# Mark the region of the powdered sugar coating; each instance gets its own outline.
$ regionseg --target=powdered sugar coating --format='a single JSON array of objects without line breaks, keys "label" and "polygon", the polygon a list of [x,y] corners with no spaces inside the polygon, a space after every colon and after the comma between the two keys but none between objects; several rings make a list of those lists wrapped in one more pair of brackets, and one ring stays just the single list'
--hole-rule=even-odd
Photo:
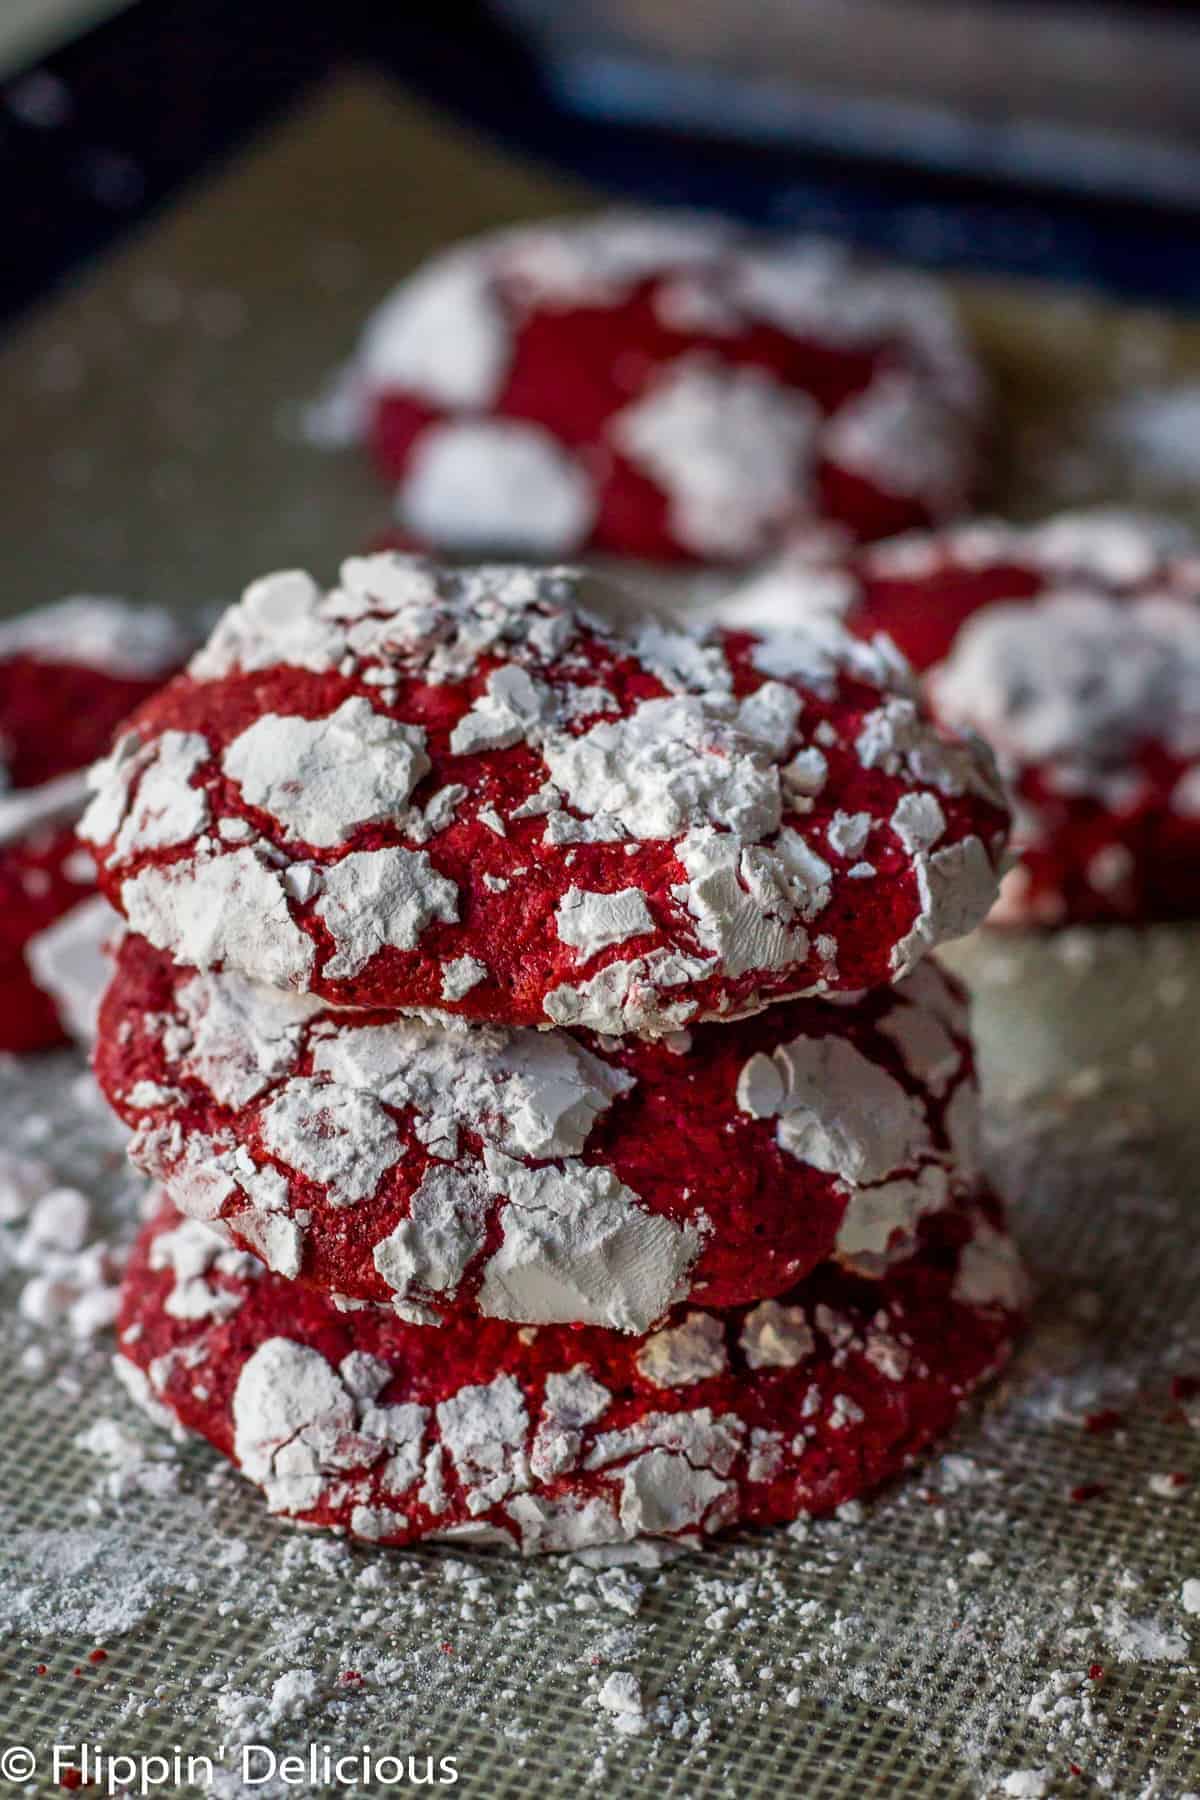
[{"label": "powdered sugar coating", "polygon": [[113,679],[146,682],[164,679],[180,664],[189,649],[190,633],[164,609],[137,606],[113,597],[74,596],[0,622],[0,661],[27,659],[49,665],[72,664]]},{"label": "powdered sugar coating", "polygon": [[258,720],[227,747],[222,762],[224,773],[239,784],[245,800],[277,818],[288,836],[323,847],[343,841],[358,827],[385,818],[403,808],[412,790],[430,766],[423,749],[424,733],[418,728],[402,726],[380,714],[362,697],[345,701],[328,719],[314,720],[268,715]]},{"label": "powdered sugar coating", "polygon": [[453,544],[462,552],[519,551],[531,556],[553,557],[586,539],[594,517],[595,499],[586,471],[540,426],[512,420],[465,418],[435,423],[423,432],[413,449],[403,489],[403,517],[406,528],[422,543]]},{"label": "powdered sugar coating", "polygon": [[201,969],[229,961],[239,967],[250,961],[263,980],[285,986],[302,986],[313,959],[311,940],[293,922],[282,878],[256,846],[188,859],[160,867],[151,863],[123,882],[118,893],[122,909],[132,928],[154,942],[173,944],[182,960]]},{"label": "powdered sugar coating", "polygon": [[[1016,794],[1018,867],[1008,878],[992,922],[1053,924],[1127,918],[1143,920],[1195,917],[1200,903],[1200,553],[1179,525],[1105,510],[1061,516],[1029,528],[977,520],[931,536],[912,534],[858,553],[831,567],[801,556],[778,568],[768,584],[751,584],[724,612],[741,623],[835,614],[864,637],[887,631],[923,674],[934,714],[956,730],[976,731],[988,740]],[[904,835],[917,814],[908,798],[893,825]]]},{"label": "powdered sugar coating", "polygon": [[982,407],[982,381],[945,297],[928,278],[859,262],[831,242],[757,239],[699,215],[611,214],[504,230],[441,254],[405,280],[368,320],[357,353],[321,413],[349,438],[366,437],[384,474],[397,482],[396,509],[403,526],[442,548],[563,555],[587,545],[648,559],[744,560],[762,552],[787,528],[830,519],[856,537],[877,536],[959,512],[972,482]]},{"label": "powdered sugar coating", "polygon": [[1169,755],[1184,760],[1200,755],[1200,607],[1193,598],[1167,593],[1124,598],[1058,587],[1025,604],[992,604],[965,623],[949,656],[932,677],[933,698],[945,718],[969,722],[986,734],[1008,767],[1019,768],[1052,762],[1081,785],[1093,774],[1102,777],[1125,764],[1144,744],[1149,728]]},{"label": "powdered sugar coating", "polygon": [[102,896],[94,894],[80,901],[31,938],[25,946],[25,958],[36,986],[52,999],[67,1033],[82,1045],[90,1047],[96,1033],[100,1003],[111,973],[110,950],[123,936],[124,923]]},{"label": "powdered sugar coating", "polygon": [[668,529],[676,541],[704,560],[739,561],[753,555],[779,524],[808,499],[820,421],[820,411],[808,395],[794,391],[759,368],[733,369],[703,355],[682,357],[664,367],[656,383],[613,417],[610,428],[614,447],[661,487],[668,498]]},{"label": "powdered sugar coating", "polygon": [[1018,1293],[971,1302],[952,1293],[957,1271],[980,1231],[1002,1240],[998,1210],[989,1202],[942,1216],[920,1250],[864,1296],[859,1282],[826,1267],[786,1295],[784,1333],[763,1330],[760,1308],[678,1314],[649,1340],[594,1329],[546,1326],[534,1334],[500,1321],[471,1322],[435,1333],[374,1311],[337,1312],[326,1300],[267,1273],[229,1265],[230,1249],[205,1226],[182,1226],[168,1206],[145,1231],[127,1274],[118,1333],[121,1355],[145,1375],[147,1400],[207,1438],[259,1486],[276,1514],[385,1543],[477,1531],[528,1554],[629,1541],[642,1536],[709,1535],[738,1521],[765,1524],[832,1509],[900,1469],[953,1419],[970,1390],[1005,1361],[1024,1300]]},{"label": "powdered sugar coating", "polygon": [[190,973],[132,936],[122,945],[103,1017],[96,1069],[111,1102],[135,1131],[132,1154],[192,1217],[222,1221],[234,1240],[328,1293],[389,1306],[429,1322],[470,1312],[528,1323],[589,1323],[643,1333],[685,1298],[723,1306],[782,1291],[831,1256],[874,1278],[910,1248],[922,1217],[943,1209],[973,1181],[976,1091],[964,995],[932,962],[901,984],[845,1005],[800,1001],[665,1043],[342,1012],[223,973]]},{"label": "powdered sugar coating", "polygon": [[[80,829],[97,847],[106,890],[142,935],[192,967],[222,966],[349,1005],[434,1008],[508,1024],[575,1024],[615,1033],[661,1034],[703,1018],[743,1013],[782,995],[861,989],[902,973],[948,929],[966,930],[986,907],[1006,820],[987,756],[936,732],[909,697],[899,659],[825,622],[774,640],[645,629],[634,641],[606,631],[574,606],[577,582],[569,573],[506,567],[448,570],[410,556],[351,559],[329,594],[297,574],[255,582],[179,680],[143,714],[95,777],[96,795]],[[886,828],[905,800],[938,804],[941,830],[897,835]]]}]

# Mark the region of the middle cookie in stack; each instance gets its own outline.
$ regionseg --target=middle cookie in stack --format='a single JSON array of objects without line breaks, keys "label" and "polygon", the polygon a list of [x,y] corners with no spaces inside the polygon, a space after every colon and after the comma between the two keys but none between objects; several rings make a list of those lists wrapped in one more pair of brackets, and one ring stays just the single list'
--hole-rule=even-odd
[{"label": "middle cookie in stack", "polygon": [[776,1296],[830,1257],[873,1275],[912,1248],[920,1218],[970,1196],[975,1177],[976,1092],[965,1005],[956,984],[933,964],[849,1007],[803,999],[728,1025],[706,1024],[666,1041],[435,1023],[333,1009],[223,973],[183,971],[137,936],[125,939],[102,1013],[97,1072],[114,1106],[135,1131],[131,1154],[190,1217],[223,1222],[234,1241],[277,1271],[351,1303],[380,1301],[420,1324],[471,1311],[515,1321],[581,1323],[645,1333],[679,1300],[726,1306]]},{"label": "middle cookie in stack", "polygon": [[[765,640],[745,634],[613,636],[575,608],[570,576],[518,569],[444,570],[408,558],[352,560],[328,595],[299,575],[254,584],[186,674],[143,710],[106,766],[82,831],[96,847],[103,885],[131,925],[103,1011],[96,1067],[113,1104],[135,1127],[134,1153],[178,1205],[311,1294],[387,1368],[386,1392],[419,1410],[431,1360],[375,1322],[397,1313],[408,1332],[490,1316],[495,1369],[523,1370],[523,1404],[534,1417],[546,1371],[527,1352],[527,1327],[566,1325],[639,1334],[630,1419],[702,1374],[672,1365],[685,1303],[724,1308],[784,1296],[794,1325],[767,1358],[807,1388],[822,1350],[794,1312],[825,1265],[841,1264],[867,1317],[871,1285],[901,1265],[954,1284],[954,1302],[987,1322],[987,1354],[937,1369],[941,1405],[925,1407],[863,1483],[902,1463],[1001,1356],[1019,1308],[1010,1257],[979,1254],[973,1069],[960,992],[931,964],[904,978],[933,944],[975,925],[993,900],[1007,817],[986,752],[930,726],[891,653],[826,624]],[[493,1531],[516,1532],[502,1501],[537,1484],[496,1419],[495,1459],[515,1466],[492,1500],[388,1498],[396,1541],[446,1530],[463,1510]],[[196,1281],[130,1292],[123,1352],[130,1363],[192,1304],[225,1317],[246,1287],[209,1287]],[[248,1471],[261,1471],[274,1426],[292,1416],[287,1357],[272,1391],[254,1354],[228,1397]],[[188,1405],[177,1358],[146,1358],[150,1394],[197,1427],[195,1394],[214,1392],[208,1359],[234,1351],[200,1339],[187,1345]],[[304,1505],[279,1502],[292,1515],[336,1523],[347,1465],[316,1451]],[[290,1310],[261,1289],[249,1351],[288,1333]],[[728,1500],[669,1529],[704,1529],[739,1516]],[[815,1504],[799,1476],[771,1517]],[[844,1430],[835,1395],[811,1431]],[[491,1392],[474,1358],[463,1394]],[[197,1424],[228,1450],[228,1419]]]}]

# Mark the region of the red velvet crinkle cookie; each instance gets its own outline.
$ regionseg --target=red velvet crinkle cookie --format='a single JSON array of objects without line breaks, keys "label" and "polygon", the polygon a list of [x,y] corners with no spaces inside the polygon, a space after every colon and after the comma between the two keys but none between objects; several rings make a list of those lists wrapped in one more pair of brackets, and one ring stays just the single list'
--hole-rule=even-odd
[{"label": "red velvet crinkle cookie", "polygon": [[145,1230],[127,1268],[115,1365],[134,1397],[162,1422],[203,1435],[263,1491],[274,1514],[375,1542],[401,1544],[428,1537],[499,1543],[528,1552],[569,1550],[649,1536],[696,1538],[739,1523],[767,1525],[833,1509],[899,1472],[952,1423],[972,1390],[1005,1363],[1026,1302],[1023,1272],[995,1204],[986,1202],[929,1220],[918,1252],[874,1284],[827,1264],[784,1298],[719,1312],[681,1309],[662,1330],[641,1339],[589,1327],[527,1327],[467,1319],[436,1332],[374,1309],[343,1314],[312,1290],[288,1282],[167,1206]]},{"label": "red velvet crinkle cookie", "polygon": [[579,1322],[643,1332],[684,1298],[721,1306],[781,1292],[831,1255],[873,1275],[910,1249],[918,1221],[974,1184],[977,1096],[964,993],[930,962],[895,990],[881,989],[850,1005],[805,1000],[658,1041],[426,1021],[330,1009],[228,973],[182,971],[134,936],[124,942],[102,1012],[96,1071],[110,1102],[135,1131],[130,1153],[187,1214],[221,1224],[272,1268],[354,1303],[377,1300],[422,1323],[468,1311],[528,1323]]},{"label": "red velvet crinkle cookie", "polygon": [[96,848],[105,891],[136,931],[189,967],[223,967],[343,1005],[437,1009],[512,1025],[567,1025],[659,1036],[706,1017],[744,1013],[784,995],[861,990],[902,976],[929,947],[972,928],[992,902],[1008,816],[986,751],[933,729],[908,692],[909,674],[893,655],[825,622],[764,641],[744,635],[691,636],[647,626],[634,642],[574,610],[575,576],[520,568],[445,569],[418,559],[383,555],[346,562],[341,587],[323,594],[305,574],[276,575],[252,585],[184,675],[143,708],[95,780],[99,791],[79,829]]},{"label": "red velvet crinkle cookie", "polygon": [[872,538],[961,512],[974,480],[983,407],[981,377],[943,291],[925,277],[857,262],[843,249],[819,240],[755,240],[711,218],[610,215],[507,230],[441,254],[401,284],[369,320],[357,354],[315,423],[338,439],[365,437],[382,472],[396,482],[397,519],[423,542],[445,549],[555,557],[589,547],[640,559],[740,563],[764,552],[787,528],[829,522],[855,538]]},{"label": "red velvet crinkle cookie", "polygon": [[831,569],[792,561],[752,584],[723,611],[729,618],[781,619],[832,612],[866,638],[885,631],[926,676],[927,697],[943,723],[977,731],[990,742],[1017,795],[1015,845],[1022,862],[1007,878],[991,922],[1049,924],[1114,920],[1148,921],[1200,917],[1200,551],[1179,527],[1125,513],[1068,514],[1031,529],[984,521],[874,547]]},{"label": "red velvet crinkle cookie", "polygon": [[86,804],[86,767],[109,749],[116,726],[181,664],[188,646],[184,635],[167,614],[106,598],[76,597],[0,623],[0,1050],[31,1051],[61,1042],[71,1025],[41,973],[48,958],[56,958],[62,935],[56,924],[95,891],[95,867],[90,853],[75,840],[72,823]]}]

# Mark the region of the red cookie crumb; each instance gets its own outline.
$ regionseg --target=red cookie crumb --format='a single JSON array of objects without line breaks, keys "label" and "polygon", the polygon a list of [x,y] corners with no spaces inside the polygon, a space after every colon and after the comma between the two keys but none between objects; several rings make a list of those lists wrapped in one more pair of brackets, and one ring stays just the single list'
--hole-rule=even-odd
[{"label": "red cookie crumb", "polygon": [[661,1036],[705,1017],[739,1016],[786,995],[857,991],[899,978],[931,947],[974,926],[991,905],[1008,816],[985,751],[934,729],[909,694],[907,670],[890,653],[826,624],[764,640],[745,634],[690,635],[649,624],[633,639],[608,630],[573,605],[578,583],[569,572],[497,567],[452,570],[409,557],[381,555],[348,560],[330,593],[296,572],[253,583],[187,671],[138,713],[104,769],[80,832],[97,848],[103,888],[137,931],[189,967],[223,967],[348,1006],[433,1009],[511,1025],[562,1025]]},{"label": "red cookie crumb", "polygon": [[868,1491],[906,1466],[955,1419],[969,1393],[1006,1361],[1024,1304],[1024,1277],[993,1202],[926,1220],[918,1252],[876,1284],[825,1264],[783,1299],[717,1312],[680,1309],[664,1329],[642,1339],[588,1327],[519,1328],[499,1321],[463,1320],[438,1330],[407,1324],[376,1308],[341,1314],[315,1292],[271,1275],[209,1233],[204,1260],[190,1248],[185,1270],[176,1270],[171,1239],[185,1227],[168,1205],[146,1229],[128,1267],[120,1325],[118,1368],[133,1394],[158,1418],[201,1434],[262,1488],[274,1513],[381,1544],[435,1536],[549,1552],[649,1536],[702,1536],[738,1523],[766,1525],[832,1509]]},{"label": "red cookie crumb", "polygon": [[977,1094],[964,991],[929,960],[897,989],[880,989],[851,1004],[799,1000],[739,1021],[655,1041],[457,1024],[339,1011],[226,974],[187,972],[131,934],[104,1002],[95,1068],[110,1102],[135,1132],[130,1154],[192,1219],[219,1220],[232,1241],[276,1270],[350,1302],[378,1301],[417,1321],[474,1312],[525,1322],[579,1322],[644,1332],[682,1298],[722,1306],[781,1293],[830,1256],[874,1276],[910,1250],[920,1218],[959,1199],[975,1182]]},{"label": "red cookie crumb", "polygon": [[166,614],[107,599],[78,597],[0,623],[0,1050],[22,1052],[51,1047],[77,1029],[70,993],[64,997],[57,975],[68,944],[77,941],[78,926],[54,927],[95,892],[95,869],[91,854],[76,841],[71,825],[86,803],[86,766],[108,750],[115,729],[184,659],[186,638]]},{"label": "red cookie crumb", "polygon": [[410,276],[370,317],[353,362],[314,422],[337,440],[365,438],[383,475],[396,482],[396,517],[422,541],[447,550],[553,558],[589,547],[648,561],[746,562],[800,524],[867,540],[961,512],[974,480],[983,407],[981,376],[943,292],[927,278],[858,261],[833,244],[811,240],[758,241],[710,218],[613,214],[512,229],[451,249]]},{"label": "red cookie crumb", "polygon": [[1092,1435],[1105,1435],[1124,1425],[1125,1414],[1115,1409],[1102,1409],[1096,1412],[1085,1415],[1083,1422],[1085,1431]]},{"label": "red cookie crumb", "polygon": [[781,622],[834,614],[867,639],[886,632],[925,677],[926,695],[937,718],[955,730],[976,730],[991,744],[1016,796],[1014,846],[1022,860],[1005,881],[991,924],[1056,925],[1126,920],[1139,923],[1200,917],[1200,555],[1188,533],[1161,521],[1114,513],[1083,513],[1024,529],[986,521],[956,526],[936,536],[911,535],[828,564],[800,554],[749,584],[720,611],[731,623]]}]

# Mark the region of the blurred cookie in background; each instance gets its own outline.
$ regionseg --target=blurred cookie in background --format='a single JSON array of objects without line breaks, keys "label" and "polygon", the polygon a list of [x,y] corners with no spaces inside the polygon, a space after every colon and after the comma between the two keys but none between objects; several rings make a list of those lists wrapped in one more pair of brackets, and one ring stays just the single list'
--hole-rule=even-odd
[{"label": "blurred cookie in background", "polygon": [[[0,1050],[27,1051],[48,1047],[74,1035],[99,993],[80,973],[89,956],[98,967],[98,914],[81,914],[73,932],[61,924],[95,894],[95,863],[73,832],[85,804],[87,767],[108,749],[116,726],[181,665],[189,646],[188,632],[166,612],[106,597],[75,596],[0,624]],[[78,990],[81,980],[91,987],[93,998],[70,1000],[55,985],[61,980]]]},{"label": "blurred cookie in background", "polygon": [[989,923],[1043,925],[1188,920],[1200,917],[1200,555],[1189,532],[1172,522],[1112,510],[1068,514],[1025,528],[988,520],[962,523],[936,534],[911,534],[840,557],[814,559],[802,544],[712,607],[726,625],[768,629],[832,614],[864,638],[886,633],[921,673],[934,716],[957,731],[974,730],[990,743],[1015,794],[1017,867],[1010,872]]},{"label": "blurred cookie in background", "polygon": [[866,540],[956,516],[973,496],[985,408],[981,373],[942,288],[925,276],[864,262],[823,240],[752,238],[716,218],[687,214],[614,213],[509,229],[436,255],[402,283],[369,318],[356,353],[312,418],[313,432],[329,442],[365,442],[394,491],[399,525],[439,551],[554,557],[592,550],[653,563],[744,564],[768,552],[785,534],[832,525],[843,539]]}]

